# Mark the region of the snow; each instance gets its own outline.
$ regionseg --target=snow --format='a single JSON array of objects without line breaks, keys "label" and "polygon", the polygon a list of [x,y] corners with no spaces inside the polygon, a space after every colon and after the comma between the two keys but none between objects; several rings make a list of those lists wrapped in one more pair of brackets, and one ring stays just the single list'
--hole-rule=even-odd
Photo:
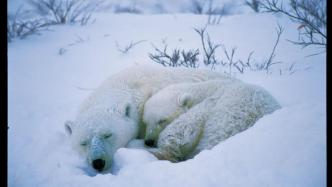
[{"label": "snow", "polygon": [[[223,17],[219,25],[209,25],[207,29],[213,41],[222,43],[228,48],[237,47],[237,58],[245,59],[250,51],[255,51],[254,58],[259,61],[268,57],[276,38],[275,28],[278,21],[285,29],[276,52],[276,61],[284,61],[273,68],[272,74],[268,75],[264,72],[233,73],[234,76],[246,82],[262,86],[272,94],[282,105],[281,109],[260,119],[253,127],[222,142],[210,150],[203,151],[194,158],[180,163],[173,163],[166,161],[160,161],[146,151],[129,148],[120,148],[114,156],[113,174],[107,173],[97,174],[88,168],[84,159],[78,156],[72,149],[64,129],[64,122],[75,117],[78,107],[82,100],[108,76],[131,65],[139,63],[152,64],[147,54],[154,51],[151,43],[161,48],[163,38],[169,44],[169,48],[178,47],[187,49],[200,47],[200,40],[193,27],[203,28],[208,20],[206,16],[187,14],[140,15],[100,13],[95,15],[96,23],[83,27],[76,25],[55,26],[39,35],[30,36],[23,40],[17,39],[8,45],[8,186],[64,186],[180,186],[184,187],[219,186],[233,187],[242,186],[299,186],[303,187],[326,186],[326,54],[305,57],[318,51],[315,47],[302,48],[285,41],[297,38],[297,26],[284,17],[278,17],[268,14],[245,13]],[[139,40],[146,40],[133,48],[126,54],[118,52],[115,41],[122,47]],[[290,72],[288,67],[295,62],[295,73]],[[58,54],[61,48],[66,51],[62,54]],[[217,67],[216,71],[226,71]],[[218,54],[223,55],[221,49]]]}]

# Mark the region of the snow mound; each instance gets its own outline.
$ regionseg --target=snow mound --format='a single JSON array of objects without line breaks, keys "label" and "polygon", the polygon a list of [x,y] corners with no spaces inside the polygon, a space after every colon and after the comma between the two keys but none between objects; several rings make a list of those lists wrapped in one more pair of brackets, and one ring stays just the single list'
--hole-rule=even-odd
[{"label": "snow mound", "polygon": [[147,151],[140,149],[134,149],[120,148],[115,154],[113,159],[114,164],[112,169],[112,173],[117,174],[120,170],[125,169],[127,168],[125,167],[131,167],[135,166],[144,165],[150,162],[155,161],[158,159],[153,155]]}]

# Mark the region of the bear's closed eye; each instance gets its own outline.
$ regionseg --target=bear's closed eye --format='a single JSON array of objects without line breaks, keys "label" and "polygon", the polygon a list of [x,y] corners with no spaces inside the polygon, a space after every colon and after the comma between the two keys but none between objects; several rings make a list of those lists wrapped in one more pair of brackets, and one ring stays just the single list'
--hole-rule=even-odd
[{"label": "bear's closed eye", "polygon": [[86,141],[84,141],[79,144],[82,146],[87,146],[88,142]]},{"label": "bear's closed eye", "polygon": [[111,137],[113,135],[110,133],[103,135],[103,138],[106,139]]}]

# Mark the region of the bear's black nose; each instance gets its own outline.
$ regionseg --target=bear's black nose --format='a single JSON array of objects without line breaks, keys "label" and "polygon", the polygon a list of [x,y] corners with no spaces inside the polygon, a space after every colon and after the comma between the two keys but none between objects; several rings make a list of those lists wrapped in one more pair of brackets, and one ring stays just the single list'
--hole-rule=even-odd
[{"label": "bear's black nose", "polygon": [[149,139],[147,140],[145,140],[145,145],[152,147],[153,147],[155,142],[153,141],[155,140]]},{"label": "bear's black nose", "polygon": [[97,171],[102,171],[105,165],[105,161],[101,159],[95,159],[97,160],[93,160],[92,164],[94,169],[99,170]]}]

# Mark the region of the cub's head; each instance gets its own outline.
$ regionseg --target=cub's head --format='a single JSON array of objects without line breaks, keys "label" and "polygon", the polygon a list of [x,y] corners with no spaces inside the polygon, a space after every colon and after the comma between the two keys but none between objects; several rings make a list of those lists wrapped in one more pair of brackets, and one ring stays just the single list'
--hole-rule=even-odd
[{"label": "cub's head", "polygon": [[186,112],[193,104],[193,98],[191,94],[186,93],[182,93],[178,91],[172,87],[167,87],[157,93],[147,100],[144,107],[143,122],[146,124],[145,143],[148,146],[154,146],[158,139],[160,132],[169,124],[180,115]]},{"label": "cub's head", "polygon": [[78,114],[75,121],[67,121],[65,124],[65,130],[70,137],[72,146],[82,156],[86,158],[89,165],[98,172],[101,172],[109,170],[112,164],[112,158],[117,149],[126,146],[129,141],[137,136],[138,127],[137,122],[137,113],[136,108],[131,106],[131,104],[128,103],[124,104],[116,105],[111,108],[99,107],[91,108]]}]

